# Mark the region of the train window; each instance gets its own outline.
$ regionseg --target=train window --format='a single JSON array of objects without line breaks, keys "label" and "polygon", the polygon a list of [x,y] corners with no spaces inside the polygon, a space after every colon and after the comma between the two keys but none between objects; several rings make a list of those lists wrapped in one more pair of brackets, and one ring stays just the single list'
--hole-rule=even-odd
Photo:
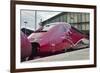
[{"label": "train window", "polygon": [[46,27],[49,27],[51,25],[46,25]]}]

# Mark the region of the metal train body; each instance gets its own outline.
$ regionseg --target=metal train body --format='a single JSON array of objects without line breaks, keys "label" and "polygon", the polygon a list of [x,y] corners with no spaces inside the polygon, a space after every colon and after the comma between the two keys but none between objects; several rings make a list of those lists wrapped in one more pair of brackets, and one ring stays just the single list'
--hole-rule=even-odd
[{"label": "metal train body", "polygon": [[[31,53],[31,56],[37,54],[43,56],[41,55],[46,55],[54,53],[59,52],[72,48],[77,48],[77,44],[81,42],[83,40],[81,39],[87,38],[87,35],[83,34],[78,30],[70,25],[70,24],[63,22],[54,22],[56,23],[52,23],[48,25],[44,26],[43,30],[35,32],[34,32],[30,35],[28,37],[24,37],[24,39],[27,39],[27,44],[25,43],[24,45],[25,40],[23,43],[23,38],[21,38],[21,45],[23,45],[21,48],[23,52],[21,55],[22,59],[24,57],[26,57],[30,56]],[[23,37],[22,35],[21,37]],[[31,51],[28,51],[29,50]],[[30,54],[27,54],[28,53]]]}]

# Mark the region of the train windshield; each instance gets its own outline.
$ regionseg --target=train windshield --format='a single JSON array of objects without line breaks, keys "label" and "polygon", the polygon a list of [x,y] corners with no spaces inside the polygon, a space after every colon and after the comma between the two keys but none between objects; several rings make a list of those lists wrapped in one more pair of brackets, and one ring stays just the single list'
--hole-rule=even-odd
[{"label": "train windshield", "polygon": [[48,24],[46,25],[45,25],[42,31],[48,31],[55,26],[57,25],[55,24]]},{"label": "train windshield", "polygon": [[49,31],[51,28],[55,26],[56,25],[52,25],[49,24],[45,25],[42,31]]}]

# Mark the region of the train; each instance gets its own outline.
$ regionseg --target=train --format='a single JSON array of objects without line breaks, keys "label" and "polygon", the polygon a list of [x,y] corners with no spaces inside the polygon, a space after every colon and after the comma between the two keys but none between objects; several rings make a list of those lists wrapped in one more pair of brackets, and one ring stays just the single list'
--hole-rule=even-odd
[{"label": "train", "polygon": [[43,26],[40,28],[35,32],[34,32],[28,36],[26,36],[22,31],[21,34],[21,61],[30,60],[34,59],[34,58],[37,54],[41,56],[44,55],[42,56],[46,55],[51,54],[58,52],[65,51],[65,52],[69,49],[74,49],[79,47],[77,46],[81,43],[88,44],[90,44],[82,40],[90,41],[89,40],[88,36],[89,38],[89,36],[83,33],[74,27],[69,24],[65,22],[55,22],[53,23],[48,24],[44,26]]}]

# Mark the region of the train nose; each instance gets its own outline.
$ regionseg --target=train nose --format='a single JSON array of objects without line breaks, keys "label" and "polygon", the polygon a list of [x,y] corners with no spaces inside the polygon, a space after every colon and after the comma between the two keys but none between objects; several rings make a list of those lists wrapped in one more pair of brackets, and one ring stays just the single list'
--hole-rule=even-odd
[{"label": "train nose", "polygon": [[27,36],[22,32],[21,33],[21,59],[25,58],[31,55],[32,47],[32,46],[28,39],[27,40]]}]

